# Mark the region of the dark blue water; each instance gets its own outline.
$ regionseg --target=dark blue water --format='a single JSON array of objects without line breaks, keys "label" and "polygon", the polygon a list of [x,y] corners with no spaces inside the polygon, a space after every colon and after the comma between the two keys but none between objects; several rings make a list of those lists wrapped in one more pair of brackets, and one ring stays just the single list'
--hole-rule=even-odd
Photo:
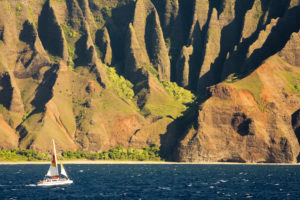
[{"label": "dark blue water", "polygon": [[300,199],[300,166],[276,166],[254,165],[145,165],[74,165],[64,165],[70,177],[74,180],[74,184],[67,186],[45,188],[34,185],[42,178],[48,169],[49,165],[0,165],[0,199],[106,199]]}]

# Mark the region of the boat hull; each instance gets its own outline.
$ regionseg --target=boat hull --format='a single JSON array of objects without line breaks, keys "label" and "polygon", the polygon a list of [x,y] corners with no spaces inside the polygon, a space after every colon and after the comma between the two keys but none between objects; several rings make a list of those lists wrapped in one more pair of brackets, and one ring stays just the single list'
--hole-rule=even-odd
[{"label": "boat hull", "polygon": [[73,183],[73,181],[69,179],[67,180],[53,179],[55,180],[47,180],[41,181],[36,185],[41,186],[56,186],[65,185],[69,185]]}]

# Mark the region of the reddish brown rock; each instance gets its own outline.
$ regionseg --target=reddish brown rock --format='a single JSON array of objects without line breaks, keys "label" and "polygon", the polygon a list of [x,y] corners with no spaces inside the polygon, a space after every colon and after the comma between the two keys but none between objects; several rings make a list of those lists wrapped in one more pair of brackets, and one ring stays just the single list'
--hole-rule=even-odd
[{"label": "reddish brown rock", "polygon": [[291,116],[300,107],[298,96],[290,94],[287,98],[283,92],[288,84],[285,79],[277,75],[286,71],[297,70],[293,73],[299,73],[299,69],[284,67],[276,64],[278,58],[272,58],[255,71],[251,76],[256,72],[263,86],[263,91],[254,97],[251,90],[240,89],[239,80],[232,84],[219,84],[211,88],[211,96],[207,101],[202,104],[198,114],[197,127],[189,130],[179,144],[177,154],[175,154],[176,160],[190,162],[215,162],[219,161],[238,162],[296,162],[299,151],[299,144],[295,133],[291,125]]}]

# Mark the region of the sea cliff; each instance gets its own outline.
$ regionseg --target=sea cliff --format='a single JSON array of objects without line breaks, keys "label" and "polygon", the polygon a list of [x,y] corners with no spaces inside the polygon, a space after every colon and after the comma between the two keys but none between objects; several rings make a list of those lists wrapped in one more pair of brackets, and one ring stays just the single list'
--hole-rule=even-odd
[{"label": "sea cliff", "polygon": [[296,163],[299,155],[300,123],[300,2],[296,0],[112,0],[22,0],[10,1],[2,0],[0,7],[0,149],[9,149],[13,148],[30,149],[44,153],[51,150],[51,139],[55,139],[58,151],[65,150],[91,152],[102,152],[119,146],[138,149],[155,145],[160,147],[161,158],[172,161],[203,162],[239,162],[254,163],[261,162]]}]

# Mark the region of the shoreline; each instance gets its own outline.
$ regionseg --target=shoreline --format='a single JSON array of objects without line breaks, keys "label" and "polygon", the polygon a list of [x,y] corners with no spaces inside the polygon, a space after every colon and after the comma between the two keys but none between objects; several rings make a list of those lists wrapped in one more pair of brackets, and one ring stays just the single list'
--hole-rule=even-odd
[{"label": "shoreline", "polygon": [[[296,165],[300,165],[300,163],[246,163],[226,162],[177,162],[157,161],[106,161],[98,160],[100,161],[82,160],[72,160],[68,161],[59,161],[59,163],[68,164],[128,164],[128,165],[132,164],[137,165],[137,164],[141,165],[145,164],[149,165],[153,165],[157,164],[162,165],[160,164],[167,165]],[[46,164],[44,165],[50,164],[50,161],[0,161],[0,166],[3,165],[23,165]]]}]

